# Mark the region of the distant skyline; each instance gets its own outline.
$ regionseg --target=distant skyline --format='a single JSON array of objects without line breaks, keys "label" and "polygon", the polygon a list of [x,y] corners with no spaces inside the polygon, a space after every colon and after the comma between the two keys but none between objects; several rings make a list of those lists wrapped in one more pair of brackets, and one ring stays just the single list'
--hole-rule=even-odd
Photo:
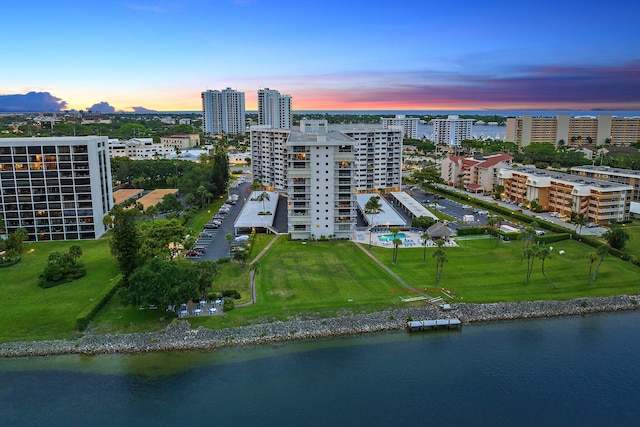
[{"label": "distant skyline", "polygon": [[636,31],[640,4],[626,0],[612,0],[606,3],[585,0],[579,3],[566,0],[527,2],[459,0],[453,4],[426,0],[293,2],[288,0],[107,0],[90,3],[78,0],[59,2],[39,1],[3,3],[3,23],[0,34],[5,46],[0,76],[0,111],[47,111],[101,109],[107,111],[192,111],[201,109],[200,93],[208,89],[219,90],[229,87],[246,93],[246,109],[257,110],[257,89],[268,87],[293,96],[293,110],[494,110],[569,109],[640,110],[640,34]]}]

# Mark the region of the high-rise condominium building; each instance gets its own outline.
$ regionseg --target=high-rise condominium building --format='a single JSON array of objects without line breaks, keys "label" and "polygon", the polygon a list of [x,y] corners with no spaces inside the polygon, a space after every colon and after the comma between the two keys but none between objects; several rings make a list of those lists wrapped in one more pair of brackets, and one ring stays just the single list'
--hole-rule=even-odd
[{"label": "high-rise condominium building", "polygon": [[27,229],[30,241],[93,239],[99,238],[105,231],[103,218],[113,206],[110,163],[107,137],[90,136],[86,137],[22,138],[9,138],[0,140],[0,215],[4,219],[7,232],[10,233],[21,227]]},{"label": "high-rise condominium building", "polygon": [[434,143],[447,145],[453,147],[461,145],[461,141],[467,139],[471,139],[473,119],[460,119],[458,115],[449,115],[447,119],[432,119],[434,138]]},{"label": "high-rise condominium building", "polygon": [[266,88],[258,90],[258,124],[271,126],[272,128],[285,129],[290,129],[292,126],[292,99],[290,95],[281,95],[279,91]]},{"label": "high-rise condominium building", "polygon": [[293,238],[348,237],[355,227],[357,216],[356,191],[399,190],[401,183],[402,130],[377,129],[329,130],[326,120],[302,120],[299,130],[275,129],[265,126],[251,127],[252,170],[255,178],[268,189],[282,191],[288,194],[288,228]]},{"label": "high-rise condominium building", "polygon": [[208,90],[201,93],[203,116],[203,132],[207,134],[218,135],[241,135],[246,133],[245,114],[245,96],[244,92],[239,92],[228,88],[221,91],[215,90]]},{"label": "high-rise condominium building", "polygon": [[405,138],[418,139],[418,128],[419,118],[408,118],[403,115],[396,115],[395,118],[381,118],[381,123],[384,129],[388,129],[398,127],[403,131],[403,135]]},{"label": "high-rise condominium building", "polygon": [[532,143],[551,143],[558,145],[579,146],[586,143],[591,143],[598,146],[606,144],[621,145],[630,145],[640,140],[640,117],[617,117],[605,114],[595,116],[584,116],[572,117],[567,114],[560,114],[555,117],[535,117],[526,114],[516,118],[507,118],[506,129],[506,140],[516,143],[520,146],[526,146]]}]

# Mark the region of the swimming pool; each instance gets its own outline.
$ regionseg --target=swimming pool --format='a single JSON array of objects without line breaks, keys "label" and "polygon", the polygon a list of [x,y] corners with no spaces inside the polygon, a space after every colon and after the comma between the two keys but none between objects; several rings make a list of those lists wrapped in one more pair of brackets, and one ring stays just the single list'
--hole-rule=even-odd
[{"label": "swimming pool", "polygon": [[[394,235],[392,234],[387,234],[383,235],[377,236],[378,240],[382,242],[389,242],[393,241]],[[395,236],[399,239],[404,239],[408,237],[405,233],[399,233]]]}]

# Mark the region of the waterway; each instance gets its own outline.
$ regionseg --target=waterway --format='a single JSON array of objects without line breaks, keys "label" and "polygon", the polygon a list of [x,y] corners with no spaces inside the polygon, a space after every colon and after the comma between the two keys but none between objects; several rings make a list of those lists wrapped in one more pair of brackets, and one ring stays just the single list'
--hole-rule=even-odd
[{"label": "waterway", "polygon": [[65,356],[0,360],[0,425],[58,425],[71,426],[156,425],[274,426],[293,425],[316,426],[378,425],[527,426],[579,425],[584,426],[637,425],[640,394],[640,311],[467,325],[462,330],[418,333],[395,332],[201,352],[183,352],[135,355]]}]

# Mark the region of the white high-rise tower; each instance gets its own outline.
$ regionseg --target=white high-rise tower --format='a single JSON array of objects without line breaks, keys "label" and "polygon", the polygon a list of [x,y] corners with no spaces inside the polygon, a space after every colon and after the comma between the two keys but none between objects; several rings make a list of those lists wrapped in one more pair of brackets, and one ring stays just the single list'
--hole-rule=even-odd
[{"label": "white high-rise tower", "polygon": [[239,92],[228,88],[222,91],[214,90],[207,90],[201,94],[202,99],[203,119],[203,132],[209,134],[218,135],[227,134],[234,135],[245,134],[246,130],[245,107],[245,96],[244,92]]},{"label": "white high-rise tower", "polygon": [[279,91],[266,88],[258,90],[258,124],[270,126],[275,129],[290,129],[292,126],[292,115],[291,111],[292,105],[292,99],[290,95],[281,95]]}]

